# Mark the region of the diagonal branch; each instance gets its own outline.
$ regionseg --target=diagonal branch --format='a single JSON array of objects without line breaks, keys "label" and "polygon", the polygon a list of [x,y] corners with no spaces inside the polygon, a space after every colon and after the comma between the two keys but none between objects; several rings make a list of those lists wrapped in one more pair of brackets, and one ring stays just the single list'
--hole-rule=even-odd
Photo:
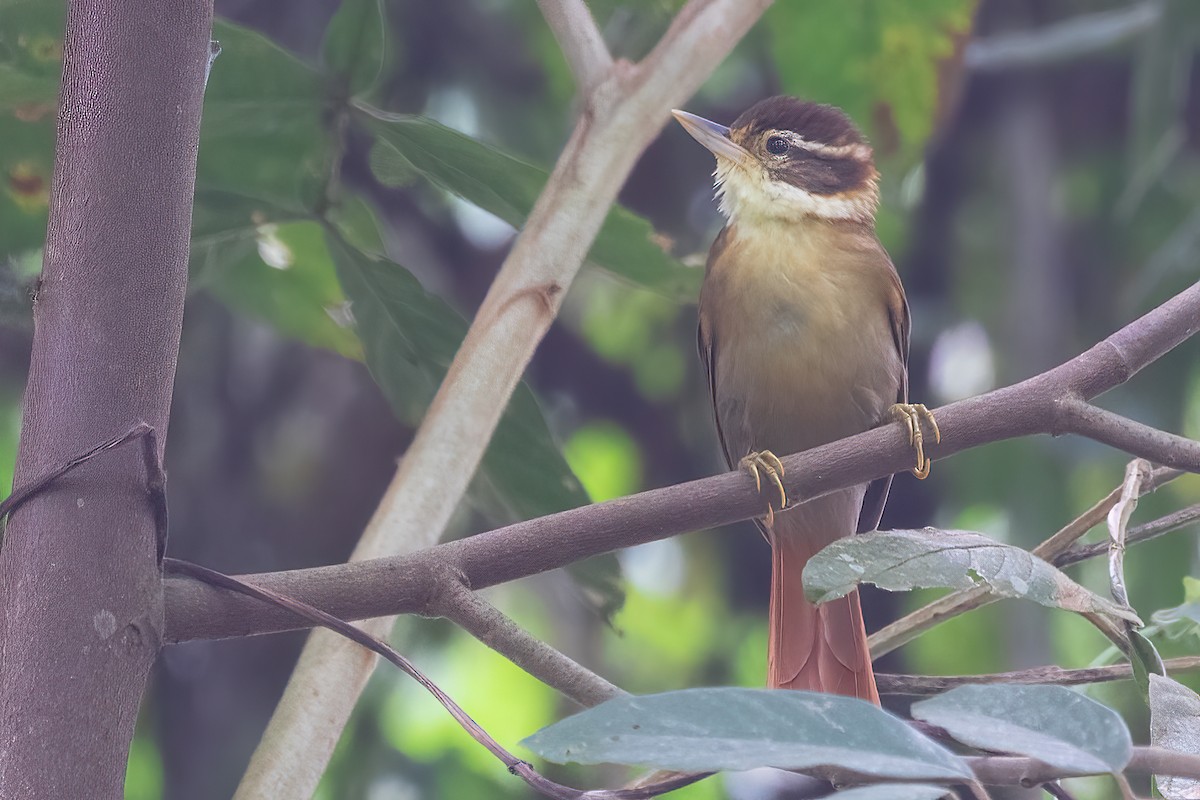
[{"label": "diagonal branch", "polygon": [[[487,294],[392,481],[350,558],[356,562],[415,551],[437,543],[475,472],[507,402],[539,342],[549,328],[613,201],[638,157],[667,119],[668,111],[691,96],[770,4],[770,0],[690,0],[644,62],[607,70],[603,79],[579,98],[588,112],[581,115],[550,177]],[[314,791],[340,733],[375,664],[357,649],[319,630],[309,640],[235,797],[308,796]],[[390,628],[392,610],[378,613],[362,627],[380,638]],[[596,43],[591,43],[588,72],[594,67]],[[447,469],[445,453],[454,453],[453,469]],[[580,9],[578,1],[560,8]]]},{"label": "diagonal branch", "polygon": [[624,694],[623,690],[583,667],[562,653],[527,632],[499,610],[459,581],[448,581],[436,606],[440,615],[454,622],[484,644],[501,654],[525,671],[586,708]]},{"label": "diagonal branch", "polygon": [[[873,657],[878,658],[913,640],[922,633],[949,619],[998,600],[987,587],[977,587],[953,592],[935,600],[880,629],[869,637]],[[1095,526],[1102,522],[1121,497],[1123,488],[1119,485],[1112,492],[1036,547],[1031,554],[1061,567],[1061,557],[1073,544]],[[1158,467],[1140,487],[1147,493],[1182,474],[1179,470]],[[1091,556],[1107,551],[1109,545],[1105,541]]]},{"label": "diagonal branch", "polygon": [[585,98],[606,76],[613,66],[613,60],[584,0],[538,0],[538,4],[562,51],[575,78],[578,91]]},{"label": "diagonal branch", "polygon": [[1075,399],[1063,401],[1061,408],[1063,430],[1086,437],[1143,458],[1151,458],[1166,467],[1189,468],[1200,462],[1200,443],[1180,436],[1161,431],[1117,414]]},{"label": "diagonal branch", "polygon": [[[973,675],[939,676],[906,675],[877,673],[876,677],[880,694],[899,694],[921,696],[935,695],[963,685],[1000,683],[1005,684],[1027,684],[1071,686],[1132,679],[1133,673],[1131,665],[1127,662],[1110,666],[1074,669],[1065,669],[1055,666],[1047,666],[1007,672]],[[1165,660],[1164,665],[1169,673],[1189,671],[1200,669],[1200,656],[1185,656]]]},{"label": "diagonal branch", "polygon": [[[1126,547],[1150,540],[1200,521],[1200,504],[1194,504],[1152,521],[1134,527],[1129,530],[1126,537]],[[1108,551],[1109,545],[1107,541],[1079,546],[1066,551],[1053,560],[1054,565],[1061,568],[1104,554]]]},{"label": "diagonal branch", "polygon": [[[749,518],[761,512],[761,500],[749,475],[737,471],[527,521],[409,555],[320,568],[253,576],[252,580],[350,620],[399,613],[425,613],[438,590],[436,578],[448,569],[464,576],[468,586],[479,589],[557,568],[593,555]],[[1074,359],[1027,381],[936,410],[943,440],[929,451],[939,459],[988,442],[1037,433],[1062,433],[1065,427],[1059,413],[1064,399],[1093,396],[1123,382],[1196,331],[1200,317],[1199,282]],[[901,424],[892,424],[785,458],[787,495],[806,500],[909,468],[912,454]],[[166,581],[168,641],[247,635],[303,627],[302,621],[192,585]],[[1172,452],[1157,452],[1151,458],[1173,460]],[[1185,463],[1187,469],[1200,472],[1200,463]]]}]

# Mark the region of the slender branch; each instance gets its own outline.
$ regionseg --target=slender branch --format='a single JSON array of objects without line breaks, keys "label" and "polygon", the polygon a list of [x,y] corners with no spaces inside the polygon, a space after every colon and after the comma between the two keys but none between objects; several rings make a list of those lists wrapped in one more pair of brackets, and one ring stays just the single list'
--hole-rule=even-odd
[{"label": "slender branch", "polygon": [[1106,50],[1144,34],[1162,18],[1162,5],[1156,2],[1142,2],[1127,8],[1081,15],[1030,31],[994,35],[971,42],[966,48],[965,65],[976,72],[989,72],[1036,67],[1066,62]]},{"label": "slender branch", "polygon": [[[872,656],[878,658],[913,640],[926,631],[949,619],[999,600],[986,586],[952,592],[889,624],[869,637]],[[1123,486],[1118,486],[1112,492],[1036,547],[1032,554],[1057,565],[1055,558],[1095,526],[1103,522],[1109,512],[1121,497]],[[1142,486],[1144,492],[1149,492],[1184,473],[1175,469],[1157,468]],[[1108,543],[1104,543],[1098,552],[1107,552]]]},{"label": "slender branch", "polygon": [[[1047,666],[1015,671],[977,675],[939,676],[900,675],[877,673],[876,678],[880,693],[925,696],[939,694],[959,686],[978,684],[1046,684],[1071,686],[1132,679],[1132,666],[1127,663],[1109,666],[1077,669],[1065,669],[1055,666]],[[1164,661],[1167,670],[1171,673],[1200,669],[1200,656],[1185,656]]]},{"label": "slender branch", "polygon": [[454,622],[483,643],[507,658],[523,670],[586,708],[627,693],[616,686],[582,666],[554,648],[528,633],[499,610],[458,581],[448,582],[437,604],[440,615]]},{"label": "slender branch", "polygon": [[1107,444],[1119,450],[1154,461],[1165,466],[1193,470],[1200,461],[1200,443],[1189,439],[1162,431],[1076,399],[1067,399],[1060,405],[1061,421],[1064,430]]},{"label": "slender branch", "polygon": [[591,90],[603,80],[613,66],[613,60],[584,0],[538,0],[538,4],[562,51],[575,78],[580,97],[586,97]]},{"label": "slender branch", "polygon": [[[248,579],[327,610],[344,619],[362,619],[400,613],[422,612],[437,591],[435,577],[451,570],[478,589],[544,572],[597,554],[749,518],[761,512],[761,498],[744,472],[732,472],[519,523],[413,554],[340,565],[254,576]],[[1034,433],[1061,433],[1067,427],[1058,413],[1065,398],[1094,396],[1123,382],[1200,329],[1200,282],[1196,284],[1065,364],[1018,384],[937,409],[942,442],[926,448],[931,457],[943,458],[982,444]],[[804,501],[909,468],[912,453],[901,424],[896,423],[784,458],[787,495]],[[272,608],[262,608],[198,585],[167,580],[167,641],[249,635],[302,627],[304,622]],[[1158,452],[1160,460],[1175,460],[1169,452]],[[1200,471],[1200,463],[1185,465],[1191,471]]]},{"label": "slender branch", "polygon": [[1041,785],[1041,788],[1057,800],[1075,800],[1077,799],[1057,782],[1048,782]]},{"label": "slender branch", "polygon": [[336,617],[288,597],[197,565],[173,560],[168,566],[172,572],[214,587],[282,608],[307,619],[314,625],[322,626],[360,646],[384,657],[428,691],[450,714],[471,737],[505,765],[510,773],[519,777],[538,793],[557,800],[645,800],[703,779],[705,774],[678,775],[664,781],[630,789],[581,791],[550,780],[540,774],[528,763],[512,754],[497,741],[448,695],[405,657],[385,642]]},{"label": "slender branch", "polygon": [[[1153,539],[1188,526],[1200,520],[1200,504],[1194,504],[1152,521],[1131,528],[1126,537],[1126,547]],[[1109,546],[1107,542],[1100,542],[1076,547],[1066,551],[1053,560],[1054,566],[1063,567],[1078,563],[1106,553]]]},{"label": "slender branch", "polygon": [[[1051,537],[1040,544],[1033,550],[1033,554],[1049,562],[1057,564],[1060,556],[1094,527],[1105,520],[1109,512],[1121,498],[1123,487],[1119,484],[1109,494]],[[1181,470],[1160,467],[1154,470],[1142,486],[1143,494],[1152,492],[1166,483],[1184,474]]]},{"label": "slender branch", "polygon": [[[437,543],[475,472],[507,402],[563,299],[634,163],[664,123],[671,108],[683,103],[704,81],[770,4],[770,0],[690,0],[650,55],[638,65],[617,64],[581,98],[585,110],[487,294],[394,477],[352,555],[354,562],[413,552]],[[349,645],[317,631],[309,640],[235,798],[311,795],[374,663]],[[364,627],[378,637],[387,632],[396,609],[373,612]],[[454,469],[446,469],[445,453],[454,453]],[[588,63],[596,60],[595,42],[591,43]],[[264,607],[252,613],[281,613]],[[575,38],[587,27],[573,26]]]},{"label": "slender branch", "polygon": [[[1029,787],[1069,777],[1080,777],[1084,774],[1068,774],[1034,758],[1006,756],[977,756],[964,758],[977,778],[986,785],[1019,785]],[[1154,747],[1138,746],[1133,748],[1133,756],[1125,771],[1141,774],[1166,775],[1177,777],[1200,779],[1200,756]]]}]

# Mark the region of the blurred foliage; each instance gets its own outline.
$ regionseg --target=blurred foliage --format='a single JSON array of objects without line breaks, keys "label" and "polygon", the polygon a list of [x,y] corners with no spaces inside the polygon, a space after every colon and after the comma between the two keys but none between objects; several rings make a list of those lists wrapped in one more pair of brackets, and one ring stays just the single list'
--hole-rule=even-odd
[{"label": "blurred foliage", "polygon": [[[219,0],[214,38],[222,44],[206,92],[193,220],[191,317],[212,297],[238,315],[229,350],[252,363],[213,394],[227,404],[203,420],[223,420],[255,380],[279,382],[271,404],[250,415],[252,426],[267,428],[287,398],[305,396],[268,363],[251,361],[263,335],[288,338],[365,363],[404,430],[419,423],[507,246],[534,204],[574,120],[573,78],[535,4],[521,0],[310,0],[287,15],[267,0]],[[1194,81],[1200,14],[1189,0],[1166,0],[1148,31],[1080,59],[974,76],[967,67],[971,34],[1026,36],[1119,3],[841,0],[801,3],[780,0],[686,107],[726,123],[760,97],[785,91],[844,106],[870,135],[885,174],[878,230],[905,278],[914,317],[913,397],[934,405],[964,385],[973,393],[1026,376],[1080,350],[1195,280],[1200,232],[1200,166]],[[711,201],[711,157],[669,127],[640,162],[603,228],[558,321],[510,404],[454,528],[459,534],[720,470],[707,400],[694,354],[693,302],[708,241],[720,223]],[[657,692],[697,685],[760,685],[765,668],[766,545],[747,525],[622,552],[626,599],[619,611],[612,562],[581,566],[586,596],[616,614],[606,626],[557,575],[497,589],[492,598],[522,624],[632,692]],[[11,484],[31,285],[50,201],[63,2],[0,0],[0,322],[19,355],[0,362],[0,483]],[[1123,456],[1084,441],[1020,440],[964,453],[922,485],[898,477],[885,525],[971,529],[1027,549],[1106,494],[1121,480]],[[529,796],[411,683],[385,672],[374,679],[322,785],[323,798]],[[1108,643],[1077,617],[1006,600],[943,624],[904,648],[902,668],[935,674],[992,671],[1052,662],[1083,667]],[[403,649],[507,745],[566,714],[568,703],[447,623],[407,620],[397,628]],[[1182,579],[1197,572],[1193,537],[1179,534],[1133,548],[1126,566],[1132,602],[1145,620],[1162,608],[1153,640],[1167,658],[1197,650]],[[1200,433],[1200,360],[1192,343],[1105,398],[1105,406],[1168,430]],[[129,798],[221,796],[218,790],[182,785],[172,764],[211,757],[203,744],[180,746],[194,713],[140,729],[129,765]],[[589,2],[614,55],[640,59],[668,26],[681,0]],[[1200,501],[1200,480],[1190,477],[1142,499],[1139,521]],[[1131,683],[1089,689],[1142,735],[1148,715]],[[741,775],[702,783],[673,794],[682,800],[765,794]],[[582,785],[616,785],[627,772],[570,767],[555,776]],[[965,323],[980,335],[956,339],[956,363],[988,363],[969,383],[940,353]],[[204,444],[239,464],[238,436],[218,427]],[[1080,584],[1104,593],[1104,566],[1088,562],[1070,573]],[[936,595],[921,590],[899,597],[883,615],[914,608]],[[1029,318],[1029,297],[1052,297],[1054,319]],[[233,782],[245,764],[243,755],[205,770]],[[1048,210],[1037,220],[1021,215],[1031,185]],[[238,480],[239,492],[269,494],[272,478]],[[302,424],[315,426],[326,409],[316,405]],[[207,342],[195,346],[216,362],[223,354]],[[284,518],[281,550],[296,551]],[[236,698],[240,683],[209,690]],[[1017,119],[1040,132],[1021,140]],[[246,721],[233,739],[258,736]]]},{"label": "blurred foliage", "polygon": [[887,158],[901,151],[909,158],[919,154],[938,120],[948,110],[938,104],[954,102],[959,69],[957,61],[969,35],[976,0],[928,0],[918,3],[899,3],[888,0],[850,0],[838,3],[775,3],[763,20],[771,35],[770,44],[785,92],[840,106],[865,127],[878,153]]}]

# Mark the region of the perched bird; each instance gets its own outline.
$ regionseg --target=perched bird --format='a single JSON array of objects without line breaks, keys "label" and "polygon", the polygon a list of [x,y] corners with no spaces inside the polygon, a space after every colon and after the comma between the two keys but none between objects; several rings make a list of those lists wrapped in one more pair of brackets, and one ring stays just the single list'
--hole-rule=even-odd
[{"label": "perched bird", "polygon": [[778,454],[798,452],[873,428],[891,419],[904,419],[918,459],[914,475],[928,475],[921,422],[926,419],[937,436],[936,423],[924,406],[906,404],[910,319],[905,294],[896,270],[874,232],[879,180],[869,145],[846,114],[834,107],[778,96],[753,105],[728,128],[680,110],[673,113],[689,134],[716,155],[715,185],[726,224],[711,247],[699,305],[699,351],[707,373],[719,438],[729,466],[740,465],[779,500],[758,523],[773,550],[767,685],[849,695],[879,704],[858,593],[816,607],[805,599],[800,575],[808,559],[835,539],[877,527],[890,487],[890,476],[788,508]]}]

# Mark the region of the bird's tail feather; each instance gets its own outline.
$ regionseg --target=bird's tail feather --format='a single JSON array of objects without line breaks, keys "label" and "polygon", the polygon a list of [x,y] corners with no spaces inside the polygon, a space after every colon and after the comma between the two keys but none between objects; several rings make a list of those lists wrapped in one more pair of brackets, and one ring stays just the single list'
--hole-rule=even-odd
[{"label": "bird's tail feather", "polygon": [[773,559],[768,660],[768,685],[772,688],[790,688],[853,696],[876,704],[880,703],[871,662],[858,592],[818,606],[812,604],[803,596],[802,571],[809,558],[828,543],[802,529],[794,511],[776,515],[771,539]]}]

